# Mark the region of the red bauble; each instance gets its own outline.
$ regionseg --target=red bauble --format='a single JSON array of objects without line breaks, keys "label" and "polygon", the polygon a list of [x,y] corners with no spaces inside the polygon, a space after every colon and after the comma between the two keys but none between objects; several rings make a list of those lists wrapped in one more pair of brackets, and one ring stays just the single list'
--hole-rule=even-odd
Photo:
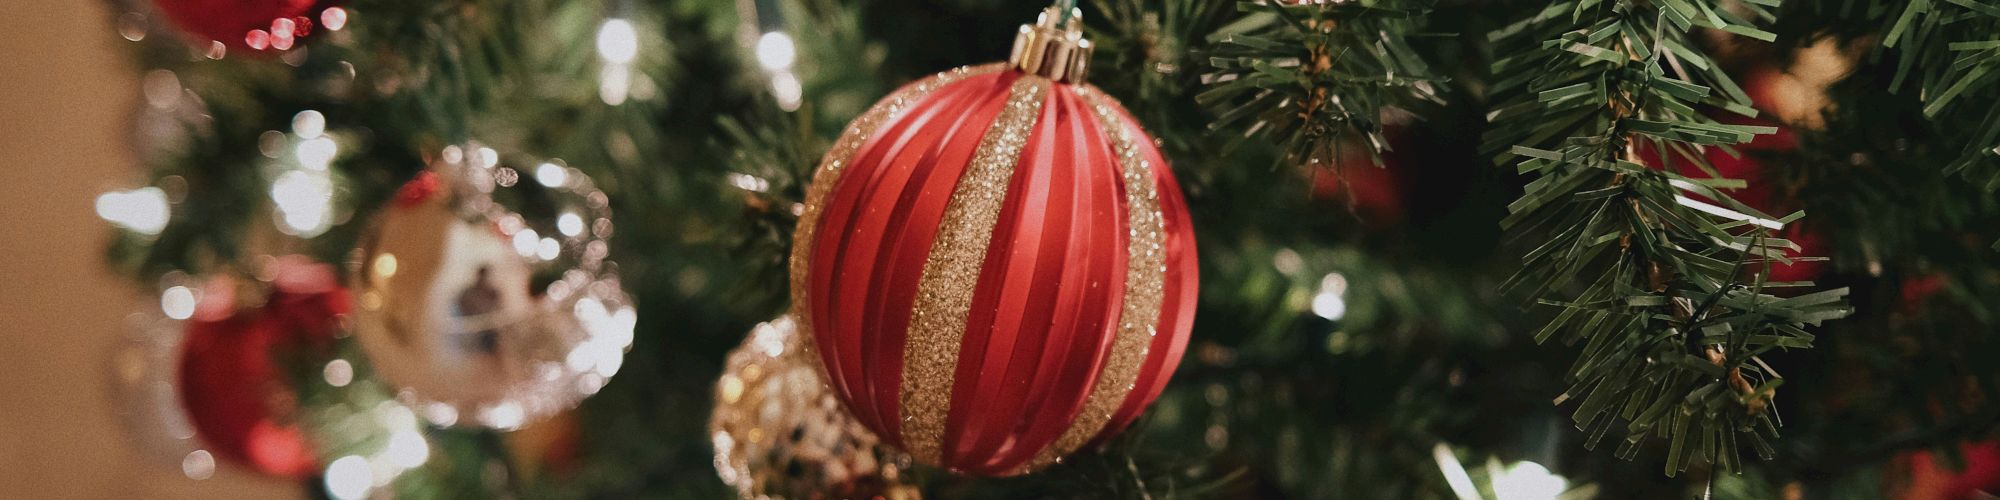
[{"label": "red bauble", "polygon": [[1185,348],[1193,313],[1197,275],[1192,225],[1176,181],[1152,140],[1117,102],[1089,85],[1023,72],[1005,64],[953,70],[907,86],[881,101],[852,124],[818,169],[797,234],[792,263],[794,314],[813,339],[833,390],[864,426],[921,461],[969,474],[1004,475],[1026,472],[1122,430],[1160,393]]},{"label": "red bauble", "polygon": [[281,50],[289,48],[297,38],[304,36],[312,30],[315,19],[310,17],[321,0],[152,0],[155,7],[184,31],[198,39],[221,42],[232,49]]},{"label": "red bauble", "polygon": [[331,282],[332,270],[317,266],[281,272],[263,306],[212,317],[198,316],[188,321],[180,364],[180,394],[184,408],[201,441],[217,458],[236,463],[263,474],[296,479],[311,476],[318,468],[312,445],[294,422],[298,406],[283,362],[327,346],[349,306],[346,294]]},{"label": "red bauble", "polygon": [[1894,461],[1906,475],[1900,485],[1892,485],[1891,492],[1894,497],[1912,500],[1970,500],[1976,498],[1986,498],[1995,493],[2000,493],[2000,443],[1990,442],[1962,443],[1959,450],[1963,461],[1962,468],[1944,465],[1931,451],[1923,450],[1905,453]]},{"label": "red bauble", "polygon": [[[1376,164],[1366,145],[1357,142],[1344,145],[1337,153],[1334,165],[1311,165],[1303,167],[1310,178],[1313,197],[1339,201],[1352,210],[1370,225],[1385,225],[1400,221],[1404,213],[1403,171],[1397,167],[1399,156],[1393,151],[1383,152],[1383,164]],[[1392,143],[1398,142],[1405,132],[1400,129],[1390,129],[1388,135]]]}]

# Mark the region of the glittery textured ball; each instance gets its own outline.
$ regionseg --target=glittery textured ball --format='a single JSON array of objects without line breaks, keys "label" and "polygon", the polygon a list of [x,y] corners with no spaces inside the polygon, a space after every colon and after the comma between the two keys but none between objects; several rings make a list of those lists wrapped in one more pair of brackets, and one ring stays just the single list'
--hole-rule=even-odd
[{"label": "glittery textured ball", "polygon": [[996,64],[949,71],[909,85],[882,100],[852,123],[816,171],[797,231],[791,265],[793,313],[816,347],[832,389],[861,423],[922,462],[977,476],[1025,473],[1122,430],[1159,394],[1184,350],[1192,318],[1197,276],[1194,239],[1185,203],[1168,166],[1149,137],[1117,102],[1090,85],[1058,82]]},{"label": "glittery textured ball", "polygon": [[883,446],[875,435],[855,421],[829,392],[793,320],[788,316],[756,326],[744,343],[729,354],[725,371],[718,381],[710,427],[716,453],[715,464],[722,479],[737,490],[742,498],[916,498],[915,489],[902,481],[901,471],[908,466],[909,457]]}]

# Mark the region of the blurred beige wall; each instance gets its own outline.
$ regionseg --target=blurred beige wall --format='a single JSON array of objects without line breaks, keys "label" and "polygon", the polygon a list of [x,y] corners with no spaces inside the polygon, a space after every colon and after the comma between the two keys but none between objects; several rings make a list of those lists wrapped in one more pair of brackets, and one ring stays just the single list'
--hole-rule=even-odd
[{"label": "blurred beige wall", "polygon": [[255,477],[227,468],[206,481],[182,478],[176,464],[152,461],[129,447],[113,410],[106,358],[121,327],[121,317],[136,304],[134,288],[107,273],[99,261],[107,228],[94,216],[93,199],[103,189],[129,186],[140,179],[125,140],[127,106],[135,100],[137,75],[129,69],[122,40],[113,32],[104,2],[85,0],[7,0],[0,12],[0,498],[70,499],[129,498],[299,498],[298,485]]}]

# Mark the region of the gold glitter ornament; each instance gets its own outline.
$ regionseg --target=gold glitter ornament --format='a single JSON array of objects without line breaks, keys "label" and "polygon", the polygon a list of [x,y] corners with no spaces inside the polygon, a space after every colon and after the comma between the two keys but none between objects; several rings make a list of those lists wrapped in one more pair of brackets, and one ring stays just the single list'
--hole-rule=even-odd
[{"label": "gold glitter ornament", "polygon": [[883,445],[876,436],[853,419],[826,387],[794,321],[786,316],[756,326],[746,340],[729,354],[725,370],[715,386],[715,405],[710,422],[717,470],[723,481],[736,489],[742,498],[771,499],[856,498],[919,499],[917,489],[904,481],[910,458]]}]

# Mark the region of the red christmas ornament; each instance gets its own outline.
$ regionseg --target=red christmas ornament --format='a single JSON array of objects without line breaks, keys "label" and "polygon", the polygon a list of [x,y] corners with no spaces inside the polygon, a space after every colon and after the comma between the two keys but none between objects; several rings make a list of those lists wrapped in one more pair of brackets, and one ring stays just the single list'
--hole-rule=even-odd
[{"label": "red christmas ornament", "polygon": [[[1383,165],[1375,164],[1366,145],[1354,142],[1339,149],[1334,165],[1316,165],[1302,167],[1310,177],[1313,197],[1342,202],[1371,225],[1385,225],[1400,221],[1404,212],[1404,196],[1402,170],[1396,167],[1399,158],[1395,151],[1383,152]],[[1403,136],[1404,130],[1390,129],[1387,134],[1393,144]]]},{"label": "red christmas ornament", "polygon": [[1167,163],[1135,121],[1117,102],[1081,80],[1089,51],[1075,20],[1051,8],[1035,26],[1023,26],[1010,63],[958,69],[906,86],[861,115],[826,156],[808,193],[792,259],[793,308],[802,330],[811,335],[833,390],[863,425],[920,461],[971,474],[1006,475],[1026,472],[1122,430],[1159,394],[1185,349],[1196,294],[1195,248],[1187,208]]},{"label": "red christmas ornament", "polygon": [[1959,452],[1963,460],[1962,469],[1942,463],[1931,451],[1921,450],[1906,453],[1896,458],[1895,462],[1907,475],[1898,487],[1892,487],[1894,497],[1911,500],[1966,500],[1989,497],[2000,490],[2000,443],[1990,442],[1962,443]]},{"label": "red christmas ornament", "polygon": [[318,0],[153,0],[153,5],[176,25],[193,37],[203,40],[220,42],[232,49],[283,50],[290,48],[298,38],[306,36],[312,30],[313,20],[307,15],[317,10]]},{"label": "red christmas ornament", "polygon": [[340,316],[349,311],[348,295],[332,282],[333,270],[323,265],[300,267],[295,262],[279,264],[281,269],[262,308],[236,310],[219,318],[198,316],[188,321],[180,365],[180,397],[199,438],[215,456],[267,475],[297,479],[311,476],[319,467],[311,444],[293,421],[299,408],[282,363],[285,358],[328,346]]},{"label": "red christmas ornament", "polygon": [[420,172],[414,177],[399,188],[394,196],[394,206],[401,208],[410,208],[418,206],[429,200],[441,190],[441,181],[435,172],[426,170]]}]

